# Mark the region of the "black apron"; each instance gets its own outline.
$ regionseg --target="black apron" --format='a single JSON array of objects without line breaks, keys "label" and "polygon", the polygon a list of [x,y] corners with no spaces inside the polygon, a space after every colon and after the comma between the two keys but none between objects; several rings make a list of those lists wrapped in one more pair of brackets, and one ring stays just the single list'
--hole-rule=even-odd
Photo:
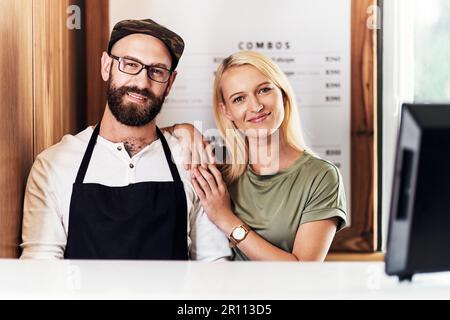
[{"label": "black apron", "polygon": [[70,259],[147,259],[184,260],[188,259],[187,236],[187,203],[183,184],[176,166],[173,162],[170,149],[161,131],[157,127],[157,133],[163,147],[166,159],[172,175],[173,181],[163,182],[142,182],[120,187],[112,187],[94,183],[83,183],[87,170],[100,130],[100,123],[94,130],[85,153],[74,184],[70,206],[68,235],[65,253],[65,258]]}]

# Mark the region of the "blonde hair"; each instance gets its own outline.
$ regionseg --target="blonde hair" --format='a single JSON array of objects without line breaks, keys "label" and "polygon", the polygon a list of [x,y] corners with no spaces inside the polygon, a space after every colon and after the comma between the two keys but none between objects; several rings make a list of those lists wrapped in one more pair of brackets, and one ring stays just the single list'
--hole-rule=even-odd
[{"label": "blonde hair", "polygon": [[216,124],[224,141],[231,159],[231,163],[227,162],[222,169],[223,177],[227,184],[230,184],[236,180],[246,171],[248,164],[248,144],[246,139],[239,132],[232,121],[227,118],[220,109],[220,103],[225,103],[221,86],[221,80],[225,71],[234,66],[250,65],[254,67],[273,82],[281,91],[283,95],[284,107],[285,116],[280,127],[280,134],[285,141],[292,147],[298,151],[309,150],[306,146],[301,127],[294,92],[285,74],[271,59],[260,53],[252,51],[242,51],[233,54],[224,60],[218,68],[216,74],[214,83],[213,100],[213,109]]}]

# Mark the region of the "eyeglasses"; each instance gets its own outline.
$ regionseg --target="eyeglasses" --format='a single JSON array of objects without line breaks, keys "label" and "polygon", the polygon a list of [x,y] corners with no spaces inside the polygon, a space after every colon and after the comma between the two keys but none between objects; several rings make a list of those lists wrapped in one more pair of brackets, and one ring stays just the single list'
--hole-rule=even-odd
[{"label": "eyeglasses", "polygon": [[172,71],[163,67],[142,64],[142,63],[133,59],[129,58],[119,57],[112,55],[109,56],[119,62],[118,68],[122,72],[131,75],[136,75],[140,73],[144,69],[146,69],[148,77],[152,80],[161,83],[166,83],[170,78]]}]

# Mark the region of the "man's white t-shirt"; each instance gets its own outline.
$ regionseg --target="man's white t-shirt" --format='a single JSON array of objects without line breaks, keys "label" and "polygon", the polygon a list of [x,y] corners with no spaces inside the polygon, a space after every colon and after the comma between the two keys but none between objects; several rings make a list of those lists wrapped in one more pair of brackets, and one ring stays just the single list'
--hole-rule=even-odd
[{"label": "man's white t-shirt", "polygon": [[[83,157],[94,128],[89,127],[75,136],[67,135],[57,144],[43,151],[37,158],[33,165],[28,179],[25,196],[21,246],[23,250],[21,258],[26,259],[63,259],[66,245],[69,226],[69,210],[73,186]],[[95,147],[85,176],[84,183],[96,183],[108,186],[125,186],[139,182],[154,181],[173,181],[160,139],[147,146],[131,158],[125,149],[123,143],[113,143],[99,136]],[[175,137],[166,132],[164,134],[170,148],[184,186],[186,196],[188,221],[187,240],[190,259],[210,261],[228,259],[231,255],[227,238],[208,218],[201,205],[200,201],[191,184],[190,173],[183,168],[181,145]]]}]

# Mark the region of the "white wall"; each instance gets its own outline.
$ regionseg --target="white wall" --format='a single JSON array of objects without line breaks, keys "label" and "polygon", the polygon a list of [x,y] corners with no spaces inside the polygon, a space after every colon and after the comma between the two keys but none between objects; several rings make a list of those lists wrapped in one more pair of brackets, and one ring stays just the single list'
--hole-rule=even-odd
[{"label": "white wall", "polygon": [[[143,0],[109,0],[110,24],[111,31],[114,25],[114,24],[124,19],[145,19],[149,18],[149,14],[152,10],[150,2]],[[158,22],[169,27],[171,26],[167,23],[170,19],[166,21],[162,18],[158,18]],[[176,6],[178,2],[172,2],[168,0],[168,4],[173,3],[174,6]]]},{"label": "white wall", "polygon": [[389,219],[390,201],[393,177],[393,173],[397,135],[399,124],[400,109],[402,102],[413,102],[414,84],[414,30],[413,26],[414,18],[414,1],[408,0],[384,0],[383,49],[383,114],[382,150],[383,154],[382,163],[383,169],[382,180],[383,196],[382,211],[383,248],[385,248],[387,231]]},{"label": "white wall", "polygon": [[[151,18],[179,33],[185,39],[186,47],[179,65],[177,79],[157,121],[158,125],[164,126],[182,122],[192,123],[207,136],[217,135],[211,104],[213,90],[214,74],[221,60],[230,54],[243,48],[249,49],[249,43],[254,50],[256,42],[263,44],[258,50],[275,60],[287,74],[295,92],[300,114],[300,119],[307,142],[317,154],[338,165],[343,177],[349,203],[351,202],[350,179],[351,175],[350,136],[350,99],[351,17],[350,0],[284,0],[282,7],[277,0],[213,0],[161,0],[133,1],[131,6],[123,0],[110,0],[110,20],[112,25],[123,19]],[[327,87],[328,82],[338,83],[336,88]],[[335,75],[326,74],[329,70],[339,71]],[[267,44],[279,43],[279,47]],[[337,96],[337,101],[328,100]]]}]

